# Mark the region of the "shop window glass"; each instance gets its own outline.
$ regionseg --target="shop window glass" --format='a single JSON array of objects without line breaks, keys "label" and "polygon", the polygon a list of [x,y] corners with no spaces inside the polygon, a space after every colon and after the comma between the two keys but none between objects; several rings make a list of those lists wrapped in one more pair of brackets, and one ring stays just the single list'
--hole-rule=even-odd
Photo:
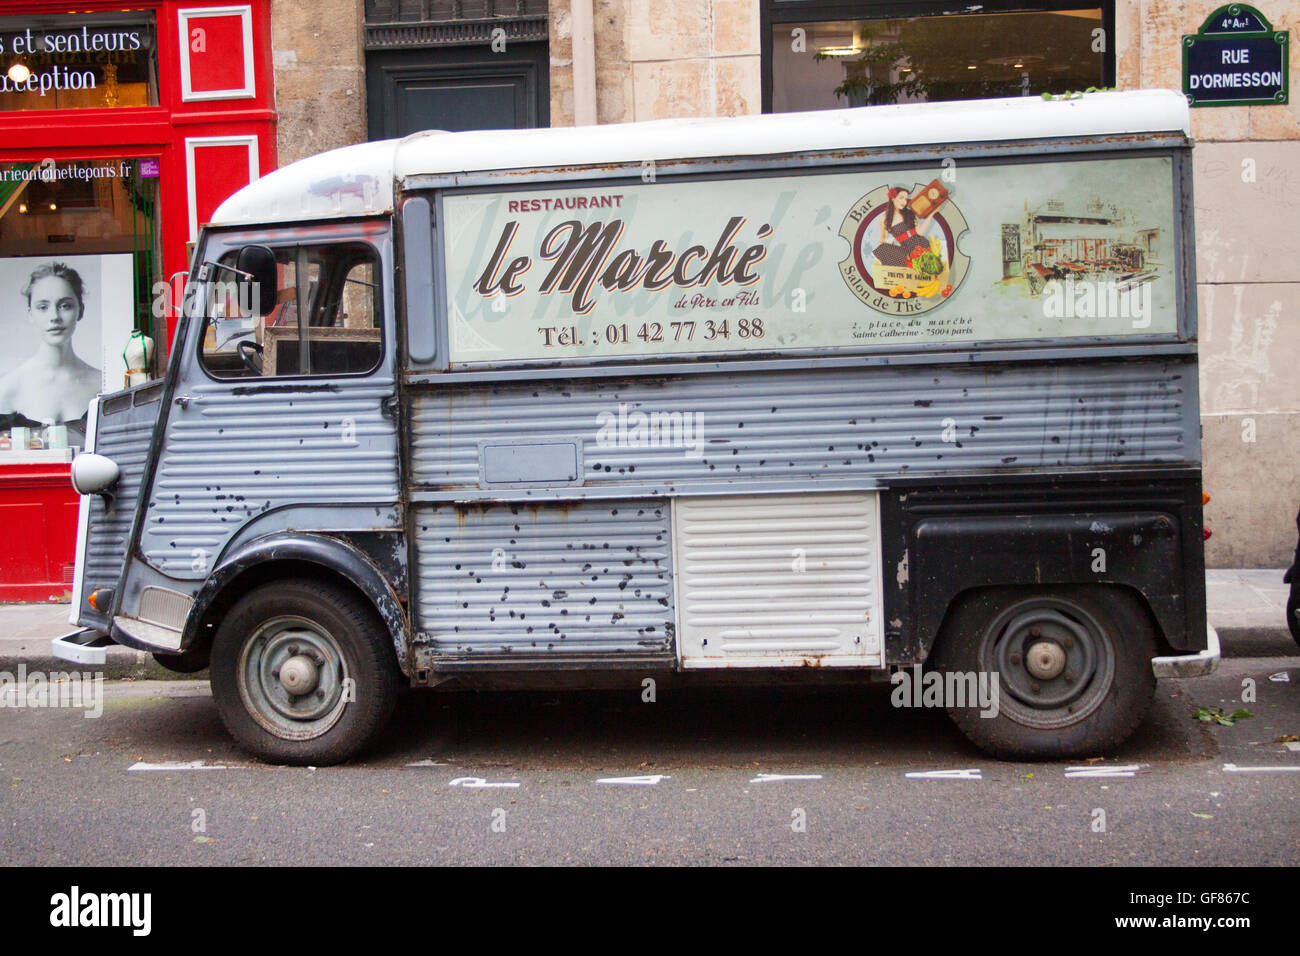
[{"label": "shop window glass", "polygon": [[772,31],[772,109],[777,112],[928,101],[978,99],[1067,92],[1105,85],[1108,42],[1102,31],[1101,7],[1063,11],[929,16],[885,19],[850,19],[773,24]]},{"label": "shop window glass", "polygon": [[161,367],[166,327],[154,314],[153,289],[159,278],[157,160],[107,158],[97,160],[0,163],[0,342],[0,455],[81,447],[88,403],[97,393],[115,391],[125,387],[127,366],[123,354],[136,329],[155,340],[153,374]]},{"label": "shop window glass", "polygon": [[154,16],[151,12],[139,11],[126,13],[80,13],[52,16],[0,16],[0,110],[54,110],[143,107],[157,105],[157,66]]}]

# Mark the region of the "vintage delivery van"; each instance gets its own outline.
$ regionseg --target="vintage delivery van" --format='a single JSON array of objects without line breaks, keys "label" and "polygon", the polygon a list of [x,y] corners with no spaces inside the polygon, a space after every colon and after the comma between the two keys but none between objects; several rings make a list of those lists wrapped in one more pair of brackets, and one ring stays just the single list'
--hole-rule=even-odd
[{"label": "vintage delivery van", "polygon": [[[996,755],[1033,758],[1090,755],[1115,749],[1141,722],[1159,676],[1207,674],[1220,654],[1205,613],[1190,146],[1185,98],[1161,91],[906,106],[572,129],[422,134],[325,153],[270,174],[231,197],[202,231],[165,379],[98,399],[72,480],[84,496],[73,614],[80,631],[54,642],[59,655],[94,664],[107,641],[150,651],[181,672],[207,667],[223,721],[243,746],[267,760],[319,764],[345,759],[381,734],[400,686],[493,688],[610,675],[624,680],[882,678],[941,670],[946,705],[969,738]],[[991,677],[999,695],[995,714],[960,693]]]}]

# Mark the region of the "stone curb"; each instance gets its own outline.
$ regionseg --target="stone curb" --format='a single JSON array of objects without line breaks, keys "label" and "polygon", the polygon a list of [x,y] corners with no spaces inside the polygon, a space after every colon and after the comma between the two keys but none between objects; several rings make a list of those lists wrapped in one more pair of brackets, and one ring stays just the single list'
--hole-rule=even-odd
[{"label": "stone curb", "polygon": [[79,671],[85,673],[102,674],[106,680],[126,679],[147,680],[180,680],[189,679],[207,681],[209,672],[205,670],[191,674],[179,674],[163,667],[147,652],[116,646],[107,649],[106,662],[102,665],[84,665],[54,657],[51,653],[0,654],[0,670],[14,675],[21,663],[29,673],[38,671],[47,673]]}]

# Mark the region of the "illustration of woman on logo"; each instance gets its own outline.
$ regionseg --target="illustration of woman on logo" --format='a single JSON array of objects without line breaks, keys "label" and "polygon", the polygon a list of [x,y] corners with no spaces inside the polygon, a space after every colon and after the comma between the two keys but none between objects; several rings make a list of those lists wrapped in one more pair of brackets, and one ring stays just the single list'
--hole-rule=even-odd
[{"label": "illustration of woman on logo", "polygon": [[909,192],[906,188],[894,186],[888,189],[888,203],[881,219],[881,241],[874,251],[875,258],[884,265],[903,268],[910,267],[914,259],[930,249],[930,244],[925,235],[933,220],[934,213],[918,221],[915,212],[908,206]]}]

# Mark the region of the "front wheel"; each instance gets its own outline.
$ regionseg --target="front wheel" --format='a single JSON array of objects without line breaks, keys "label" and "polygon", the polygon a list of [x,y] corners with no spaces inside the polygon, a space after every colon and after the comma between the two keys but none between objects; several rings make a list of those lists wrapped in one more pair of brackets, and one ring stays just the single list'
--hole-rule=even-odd
[{"label": "front wheel", "polygon": [[1155,679],[1150,662],[1156,654],[1155,636],[1145,610],[1131,594],[1116,588],[1062,587],[1038,590],[1000,588],[978,592],[964,600],[947,621],[936,652],[937,666],[948,674],[972,675],[990,685],[997,679],[997,707],[959,706],[948,700],[949,715],[970,741],[995,756],[1012,759],[1052,759],[1087,757],[1113,751],[1140,725],[1155,693]]},{"label": "front wheel", "polygon": [[273,763],[324,766],[344,761],[370,743],[386,725],[396,701],[399,675],[386,631],[371,607],[354,593],[332,584],[304,579],[272,582],[250,592],[234,604],[214,635],[211,659],[212,694],[223,722],[236,741],[257,756]]}]

